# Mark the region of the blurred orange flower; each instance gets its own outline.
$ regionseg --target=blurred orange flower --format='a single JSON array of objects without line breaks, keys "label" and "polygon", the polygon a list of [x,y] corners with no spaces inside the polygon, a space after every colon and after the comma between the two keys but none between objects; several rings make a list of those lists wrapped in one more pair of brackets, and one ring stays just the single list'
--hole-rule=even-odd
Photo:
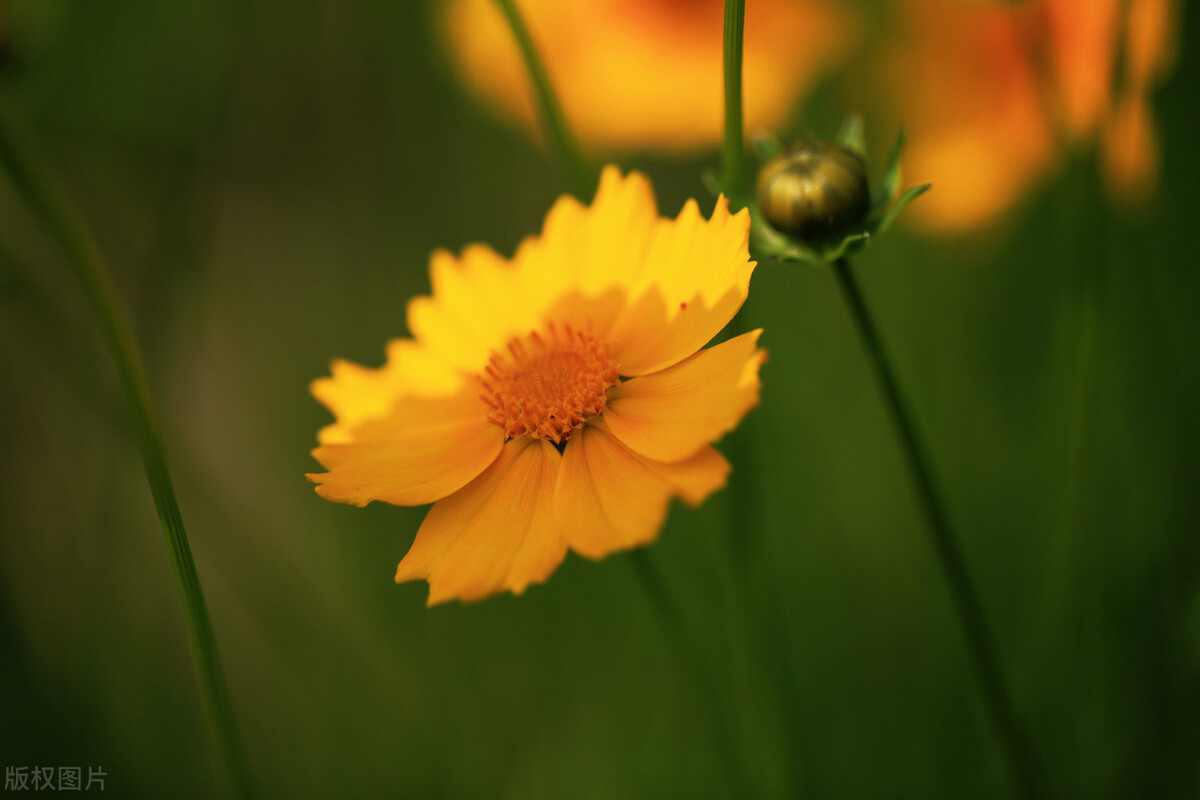
[{"label": "blurred orange flower", "polygon": [[[584,144],[607,149],[689,149],[713,145],[720,141],[723,116],[723,0],[519,0],[518,4],[555,85],[568,121]],[[759,0],[747,4],[744,43],[744,101],[746,126],[751,130],[778,126],[800,98],[812,89],[822,73],[846,56],[854,37],[855,23],[847,12],[826,0]],[[513,38],[493,0],[450,0],[443,18],[445,33],[460,77],[487,105],[533,129],[536,119],[530,85]]]},{"label": "blurred orange flower", "polygon": [[1178,22],[1174,0],[1133,0],[1128,5],[1125,34],[1125,79],[1108,107],[1103,134],[1103,160],[1110,193],[1126,202],[1137,203],[1142,201],[1154,190],[1159,169],[1158,137],[1150,100],[1152,92],[1165,78],[1174,66],[1176,42],[1174,36]]},{"label": "blurred orange flower", "polygon": [[319,432],[314,457],[329,471],[308,476],[325,499],[362,506],[376,499],[405,506],[435,502],[397,570],[396,581],[428,579],[430,605],[452,599],[475,600],[505,590],[517,593],[550,577],[569,549],[593,559],[654,540],[674,495],[695,506],[724,484],[730,466],[710,444],[734,427],[759,398],[759,330],[701,350],[730,320],[746,298],[754,263],[748,259],[748,212],[731,215],[723,197],[707,222],[690,200],[675,220],[659,218],[649,181],[635,172],[625,177],[609,166],[591,208],[563,196],[549,212],[540,236],[525,240],[510,261],[484,246],[469,246],[460,257],[435,252],[431,265],[433,294],[412,299],[406,315],[413,337],[391,341],[386,364],[378,370],[336,360],[330,377],[314,381],[311,392],[334,413],[336,421]]},{"label": "blurred orange flower", "polygon": [[[885,87],[893,107],[912,134],[905,165],[915,180],[933,182],[935,190],[913,208],[912,218],[930,230],[961,231],[985,225],[1013,205],[1060,162],[1065,146],[1098,142],[1110,194],[1120,202],[1137,202],[1151,192],[1157,177],[1157,143],[1149,97],[1172,61],[1173,0],[1131,0],[1123,26],[1120,0],[1032,0],[1023,4],[953,0],[910,0],[899,5],[898,33],[884,58]],[[1125,78],[1114,92],[1117,74]],[[1118,55],[1126,59],[1118,71]]]},{"label": "blurred orange flower", "polygon": [[954,231],[972,228],[996,216],[1022,196],[1055,159],[1053,137],[1040,100],[1037,75],[1023,47],[1018,18],[1010,6],[998,3],[967,3],[960,0],[909,0],[900,3],[899,31],[884,59],[886,93],[910,134],[905,153],[905,171],[919,182],[931,182],[934,188],[910,209],[913,220],[930,229]]}]

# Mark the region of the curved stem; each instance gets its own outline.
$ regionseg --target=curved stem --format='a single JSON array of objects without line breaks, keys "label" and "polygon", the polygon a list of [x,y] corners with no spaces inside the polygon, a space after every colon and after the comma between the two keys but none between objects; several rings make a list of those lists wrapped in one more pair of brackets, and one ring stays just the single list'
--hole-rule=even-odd
[{"label": "curved stem", "polygon": [[204,707],[232,786],[238,797],[252,797],[252,782],[234,717],[205,601],[172,483],[144,368],[129,322],[122,311],[106,264],[96,244],[35,153],[35,149],[4,110],[0,108],[0,162],[15,188],[60,244],[82,287],[115,362],[121,386],[133,416],[134,430],[184,608],[187,628]]},{"label": "curved stem", "polygon": [[847,259],[841,258],[833,264],[834,273],[853,317],[898,435],[926,518],[936,554],[953,599],[981,685],[987,707],[1015,775],[1025,795],[1030,798],[1043,797],[1042,784],[1035,756],[1017,721],[1009,694],[1004,683],[981,603],[972,581],[929,465],[930,461],[902,394],[883,344]]},{"label": "curved stem", "polygon": [[523,57],[537,100],[541,127],[567,172],[569,186],[581,201],[589,202],[595,190],[596,176],[588,164],[576,139],[567,123],[543,62],[514,0],[495,0],[511,29]]},{"label": "curved stem", "polygon": [[725,191],[733,203],[742,203],[747,193],[745,171],[742,95],[742,73],[745,0],[726,0],[724,10],[724,127],[722,143],[722,183]]}]

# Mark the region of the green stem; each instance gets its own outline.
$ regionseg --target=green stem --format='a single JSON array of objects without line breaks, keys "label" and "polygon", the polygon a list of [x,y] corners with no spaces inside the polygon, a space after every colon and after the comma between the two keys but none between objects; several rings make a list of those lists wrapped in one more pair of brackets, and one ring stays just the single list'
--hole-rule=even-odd
[{"label": "green stem", "polygon": [[[724,125],[722,143],[722,188],[735,206],[745,202],[745,168],[743,134],[742,77],[744,19],[744,0],[726,0],[724,7],[723,71],[724,87]],[[734,480],[731,513],[736,523],[740,514],[753,514],[752,476],[742,475]],[[738,431],[734,444],[741,469],[750,470],[752,466],[747,430]],[[746,332],[751,329],[747,322],[749,297],[731,322],[735,335]],[[735,559],[740,567],[748,543],[740,537],[735,537],[733,543]],[[731,526],[731,532],[736,528],[753,528],[752,524]]]},{"label": "green stem", "polygon": [[630,561],[649,598],[662,619],[671,646],[680,662],[690,671],[695,687],[710,718],[710,725],[716,738],[716,744],[730,783],[730,795],[736,797],[752,797],[743,767],[738,738],[734,734],[735,723],[729,707],[730,693],[719,689],[716,678],[706,661],[704,651],[693,637],[684,623],[681,613],[668,594],[657,570],[644,547],[630,551]]},{"label": "green stem", "polygon": [[[742,420],[741,425],[727,436],[725,449],[730,462],[734,467],[729,479],[728,524],[729,543],[732,568],[740,590],[745,588],[747,566],[757,545],[757,531],[756,464],[752,439],[754,423],[753,419]],[[752,329],[747,322],[749,303],[748,299],[730,323],[732,336],[742,335]]]},{"label": "green stem", "polygon": [[1034,754],[1017,721],[1010,697],[1005,687],[982,607],[930,469],[930,462],[900,389],[882,342],[847,259],[841,258],[833,264],[834,273],[852,315],[896,428],[929,528],[941,568],[950,590],[981,685],[987,707],[1018,782],[1028,798],[1043,797],[1040,775]]},{"label": "green stem", "polygon": [[508,24],[519,47],[534,89],[537,100],[541,127],[568,174],[568,184],[579,199],[585,202],[590,201],[596,185],[596,176],[588,164],[576,139],[567,123],[543,62],[514,0],[495,0]]},{"label": "green stem", "polygon": [[[744,19],[744,0],[726,0],[724,7],[723,69],[724,83],[724,125],[722,143],[722,186],[734,209],[745,202],[745,167],[743,137],[742,78]],[[749,442],[749,431],[743,427],[731,439],[731,457],[740,467],[731,484],[730,530],[735,569],[741,571],[749,548],[755,507],[753,493],[753,459]],[[752,330],[747,321],[750,297],[746,301],[732,320],[731,327],[735,335]]]},{"label": "green stem", "polygon": [[[757,507],[755,465],[751,423],[745,423],[727,439],[730,460],[736,467],[730,478],[727,522],[734,589],[746,601],[740,605],[745,615],[745,623],[755,644],[755,650],[775,687],[785,725],[789,755],[785,770],[793,792],[799,791],[802,781],[801,721],[797,717],[798,698],[794,666],[788,662],[784,629],[777,605],[769,595],[770,588],[749,578],[749,564],[757,544]],[[734,210],[750,205],[746,174],[742,87],[745,0],[726,0],[724,8],[723,71],[724,93],[724,114],[721,186]],[[748,322],[751,301],[749,296],[730,324],[735,336],[753,328]]]},{"label": "green stem", "polygon": [[[1094,207],[1092,224],[1083,229],[1089,241],[1079,250],[1087,255],[1070,260],[1077,265],[1075,280],[1065,288],[1067,295],[1060,317],[1067,356],[1072,363],[1061,371],[1067,376],[1065,413],[1059,427],[1065,434],[1065,471],[1061,493],[1062,501],[1054,531],[1049,540],[1047,566],[1043,579],[1045,610],[1065,608],[1066,598],[1077,592],[1078,544],[1090,465],[1089,451],[1094,445],[1102,352],[1103,288],[1102,272],[1107,249],[1099,245],[1115,224],[1102,213],[1093,195],[1079,202],[1084,207]],[[1047,638],[1054,635],[1053,627],[1058,621],[1051,613],[1041,615]]]},{"label": "green stem", "polygon": [[219,660],[210,620],[172,484],[143,365],[130,326],[120,307],[107,266],[99,249],[48,171],[42,167],[33,145],[5,110],[0,108],[0,162],[15,188],[63,248],[92,308],[117,367],[120,382],[132,413],[135,433],[183,604],[202,700],[232,786],[239,797],[253,796],[252,784]]},{"label": "green stem", "polygon": [[722,186],[735,203],[743,203],[747,194],[745,171],[742,94],[743,37],[745,0],[726,0],[724,10],[724,130],[722,144]]}]

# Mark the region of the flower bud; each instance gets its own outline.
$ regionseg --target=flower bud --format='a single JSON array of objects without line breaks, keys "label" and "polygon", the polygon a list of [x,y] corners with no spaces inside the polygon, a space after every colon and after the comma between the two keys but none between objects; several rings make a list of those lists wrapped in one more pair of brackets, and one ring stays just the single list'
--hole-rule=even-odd
[{"label": "flower bud", "polygon": [[757,180],[757,202],[766,220],[777,230],[810,241],[820,241],[848,233],[856,226],[864,223],[871,203],[865,165],[861,157],[844,146],[818,141],[806,141],[793,146],[763,166]]}]

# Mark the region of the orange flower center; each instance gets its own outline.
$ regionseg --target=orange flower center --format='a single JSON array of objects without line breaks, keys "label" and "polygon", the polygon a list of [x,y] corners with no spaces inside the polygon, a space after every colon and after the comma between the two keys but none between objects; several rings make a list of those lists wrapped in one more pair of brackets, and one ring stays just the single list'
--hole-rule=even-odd
[{"label": "orange flower center", "polygon": [[527,335],[513,338],[502,352],[494,351],[481,379],[484,390],[482,398],[491,409],[488,420],[502,427],[509,439],[527,435],[544,438],[559,446],[588,419],[600,413],[604,408],[607,390],[620,383],[617,365],[609,357],[607,348],[588,334],[565,325],[560,327],[550,323],[545,334],[534,331]]}]

